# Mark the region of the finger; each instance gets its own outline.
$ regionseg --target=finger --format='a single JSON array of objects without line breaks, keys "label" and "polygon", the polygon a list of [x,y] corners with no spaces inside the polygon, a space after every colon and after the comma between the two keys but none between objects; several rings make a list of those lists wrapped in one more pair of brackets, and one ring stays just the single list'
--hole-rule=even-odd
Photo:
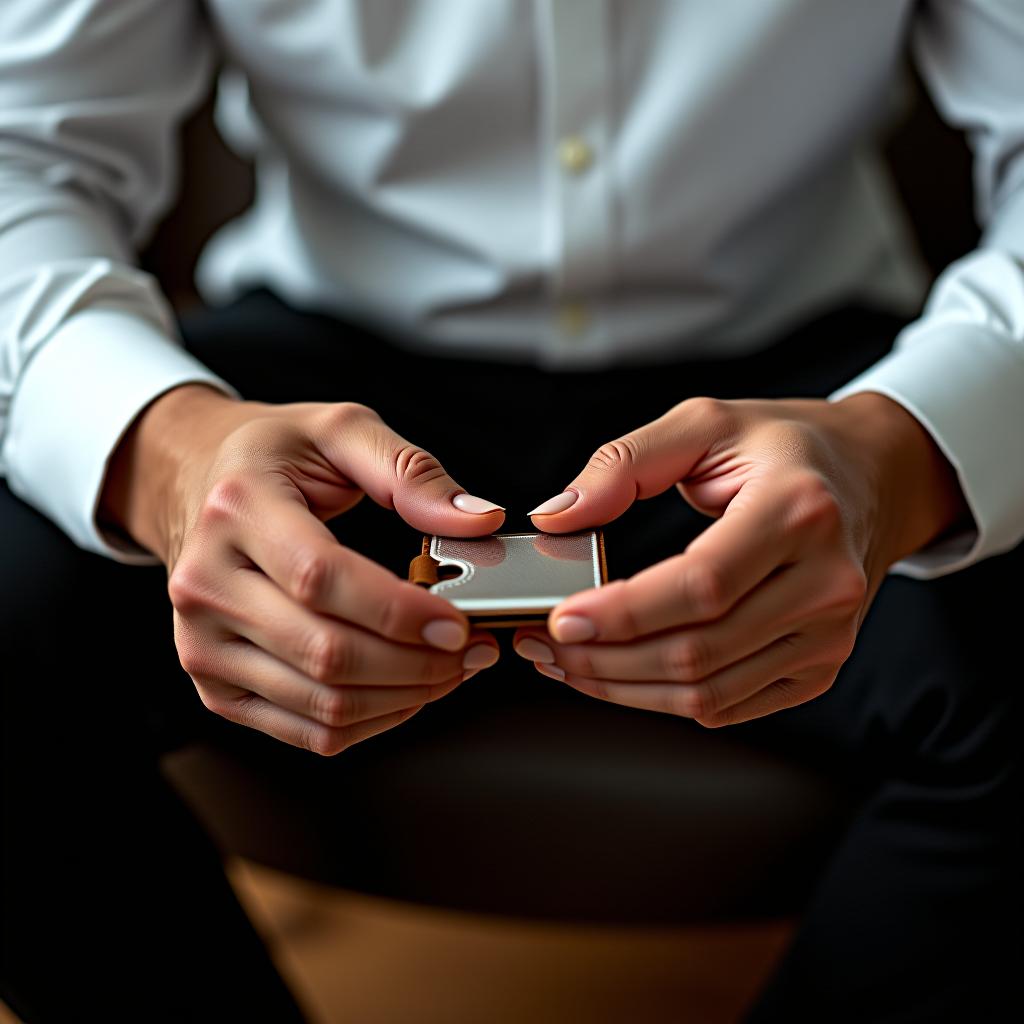
[{"label": "finger", "polygon": [[543,628],[531,627],[518,631],[513,640],[516,653],[529,660],[553,663],[572,674],[606,679],[693,683],[757,652],[779,638],[806,626],[809,622],[838,621],[856,612],[860,592],[845,586],[837,573],[830,573],[827,567],[803,562],[771,576],[735,606],[728,615],[713,622],[676,629],[625,643],[558,644]]},{"label": "finger", "polygon": [[469,635],[468,620],[447,601],[399,578],[372,560],[340,544],[326,526],[309,511],[299,491],[284,478],[274,478],[262,501],[250,503],[235,513],[241,518],[235,546],[300,605],[353,623],[376,634],[405,643],[426,643],[444,650],[461,650]]},{"label": "finger", "polygon": [[424,532],[463,537],[488,534],[497,529],[504,520],[504,510],[501,506],[469,494],[449,476],[434,456],[408,441],[385,424],[375,412],[363,406],[345,403],[332,408],[317,441],[332,464],[382,506],[393,509],[410,525]]},{"label": "finger", "polygon": [[781,678],[760,689],[750,698],[723,709],[701,723],[710,728],[738,724],[794,707],[820,696],[830,689],[836,673],[824,670],[803,677]]},{"label": "finger", "polygon": [[396,726],[409,719],[422,708],[416,707],[346,726],[332,727],[280,707],[255,694],[242,692],[214,681],[204,681],[199,694],[208,709],[228,720],[264,733],[289,744],[325,756],[332,756],[362,741]]},{"label": "finger", "polygon": [[471,635],[464,650],[448,652],[421,646],[399,644],[336,619],[314,613],[297,605],[267,578],[252,570],[239,570],[248,577],[241,588],[245,599],[222,608],[222,619],[231,629],[312,679],[329,684],[370,685],[437,685],[467,670],[490,667],[498,660],[499,650],[492,634],[478,632]]},{"label": "finger", "polygon": [[[687,684],[657,682],[627,682],[582,676],[566,673],[563,681],[575,689],[597,698],[626,706],[692,718],[706,725],[718,724],[727,709],[751,698],[761,690],[783,677],[799,678],[804,673],[818,668],[824,657],[819,644],[806,637],[789,634],[753,655],[697,683]],[[560,667],[537,663],[538,671],[555,678],[562,679]]]},{"label": "finger", "polygon": [[551,671],[552,667],[539,664],[537,668],[542,673],[567,684],[584,694],[622,705],[640,709],[665,712],[692,719],[710,729],[748,721],[799,705],[822,695],[829,687],[832,681],[826,676],[803,678],[782,678],[764,686],[751,698],[715,713],[691,710],[685,698],[664,684],[651,684],[643,686],[643,692],[637,692],[638,686],[627,684],[608,684],[600,680],[564,679]]},{"label": "finger", "polygon": [[486,633],[473,634],[465,650],[451,653],[422,646],[401,645],[327,616],[319,615],[298,605],[259,572],[242,569],[237,574],[247,576],[219,610],[221,621],[231,630],[312,679],[327,684],[370,685],[437,685],[467,670],[488,667],[498,661],[499,651],[494,637]]},{"label": "finger", "polygon": [[606,523],[618,517],[637,500],[657,495],[684,478],[695,464],[706,456],[713,446],[730,436],[736,420],[725,403],[703,398],[683,402],[658,419],[600,447],[593,455],[584,469],[568,486],[564,492],[540,506],[531,513],[532,520],[539,529],[556,533],[569,532]]},{"label": "finger", "polygon": [[604,641],[622,641],[676,627],[719,619],[778,568],[795,559],[798,551],[810,541],[807,533],[791,523],[794,517],[788,488],[764,479],[743,487],[721,518],[713,523],[689,545],[684,553],[657,564],[624,581],[573,595],[552,611],[548,622],[550,634],[561,642],[582,642],[588,638]]},{"label": "finger", "polygon": [[333,727],[350,725],[432,702],[452,692],[463,680],[465,673],[431,686],[331,686],[311,679],[244,640],[236,640],[225,645],[223,669],[216,677],[221,682],[252,692],[285,709]]}]

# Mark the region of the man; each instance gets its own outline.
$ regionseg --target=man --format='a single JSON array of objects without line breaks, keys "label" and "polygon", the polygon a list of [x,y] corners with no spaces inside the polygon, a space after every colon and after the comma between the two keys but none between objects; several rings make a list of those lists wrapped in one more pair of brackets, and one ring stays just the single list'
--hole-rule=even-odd
[{"label": "man", "polygon": [[[208,711],[293,745],[330,755],[400,724],[497,660],[496,642],[445,604],[388,573],[374,535],[338,539],[325,524],[366,495],[418,531],[483,536],[541,482],[553,492],[530,513],[537,528],[559,533],[610,522],[671,486],[715,522],[676,552],[608,588],[577,594],[513,642],[540,672],[603,701],[832,745],[873,779],[870,794],[833,858],[787,962],[759,1009],[764,1018],[939,1020],[990,1010],[1011,959],[1016,706],[995,586],[1010,582],[1024,525],[1024,78],[1024,11],[1012,0],[907,4],[498,2],[116,3],[111,0],[8,0],[0,17],[0,313],[3,330],[3,467],[11,492],[58,524],[69,541],[4,493],[6,644],[18,677],[9,679],[10,819],[33,853],[11,854],[5,995],[28,1020],[68,1019],[69,997],[129,1017],[132,986],[166,991],[194,1013],[298,1015],[229,894],[207,841],[158,780],[137,687],[143,657],[120,620],[149,622],[164,614],[159,586],[132,584],[132,562],[166,567],[178,656]],[[983,245],[947,270],[887,358],[892,330],[864,305],[908,317],[921,293],[882,178],[863,142],[908,39],[942,111],[973,132]],[[190,330],[185,351],[153,282],[132,267],[132,251],[173,194],[173,129],[209,85],[215,40],[233,72],[222,95],[225,132],[257,160],[256,207],[213,239],[199,268],[204,297],[227,306]],[[939,583],[904,584],[898,608],[879,600],[876,635],[893,637],[918,615],[939,643],[909,670],[877,642],[857,671],[840,671],[890,570]],[[111,975],[88,945],[88,870],[102,864],[103,904],[129,984]],[[76,604],[135,597],[102,629],[52,617],[70,587]],[[32,911],[56,892],[74,907],[50,932]],[[437,460],[482,483],[469,494]],[[125,815],[149,841],[133,850]],[[661,522],[683,532],[680,502]],[[72,541],[108,560],[69,555]]]}]

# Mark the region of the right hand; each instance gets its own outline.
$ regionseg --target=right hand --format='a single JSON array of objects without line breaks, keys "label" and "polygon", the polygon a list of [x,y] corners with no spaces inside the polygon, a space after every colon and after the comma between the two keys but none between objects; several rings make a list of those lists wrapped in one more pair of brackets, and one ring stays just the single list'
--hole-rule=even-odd
[{"label": "right hand", "polygon": [[323,522],[355,505],[365,493],[421,532],[465,537],[492,533],[505,519],[501,508],[465,494],[434,458],[396,434],[371,409],[351,403],[274,405],[237,401],[203,385],[185,385],[158,398],[135,422],[113,456],[101,498],[101,517],[159,556],[168,569],[176,647],[206,707],[223,717],[320,754],[331,755],[402,722],[499,657],[493,636],[472,631],[467,620],[449,602],[399,578],[369,559],[339,544]]}]

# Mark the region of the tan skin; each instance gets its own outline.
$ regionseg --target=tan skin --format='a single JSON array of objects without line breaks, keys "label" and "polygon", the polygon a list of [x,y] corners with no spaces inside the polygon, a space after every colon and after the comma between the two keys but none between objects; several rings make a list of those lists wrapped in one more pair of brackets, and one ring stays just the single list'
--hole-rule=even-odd
[{"label": "tan skin", "polygon": [[686,401],[655,421],[601,448],[567,490],[579,498],[562,513],[533,516],[538,529],[561,533],[617,519],[636,499],[648,498],[676,485],[687,502],[718,519],[679,555],[625,580],[571,597],[550,613],[547,630],[525,629],[516,634],[516,650],[543,672],[601,700],[690,717],[709,728],[741,722],[800,704],[827,691],[851,652],[862,621],[890,565],[971,519],[953,469],[915,418],[882,394],[865,393],[832,404],[822,401]]},{"label": "tan skin", "polygon": [[[329,755],[400,723],[498,658],[494,637],[477,631],[451,606],[339,544],[323,523],[353,506],[365,493],[419,530],[461,536],[487,535],[502,525],[503,511],[461,512],[451,501],[463,492],[434,458],[391,431],[374,412],[359,405],[310,403],[276,406],[237,401],[201,385],[186,385],[161,396],[139,417],[114,454],[101,498],[100,519],[157,555],[167,567],[178,655],[209,710],[290,743]],[[679,556],[604,588],[575,595],[552,612],[547,627],[519,631],[516,647],[542,671],[600,699],[679,714],[713,727],[768,714],[824,693],[848,655],[870,602],[890,564],[969,518],[954,472],[917,421],[889,398],[867,393],[832,404],[819,401],[733,402],[694,399],[600,450],[568,489],[578,500],[563,513],[534,517],[537,528],[556,533],[606,523],[633,503],[677,484],[686,500],[720,518]],[[448,623],[427,642],[424,628],[437,622]]]},{"label": "tan skin", "polygon": [[419,530],[467,536],[492,533],[505,518],[500,509],[478,513],[460,511],[451,501],[464,493],[433,457],[394,433],[370,409],[354,404],[304,403],[278,406],[233,400],[206,386],[188,385],[161,396],[140,416],[115,453],[102,494],[100,518],[158,556],[168,569],[176,648],[205,705],[214,713],[327,756],[406,720],[428,703],[452,691],[469,675],[498,661],[494,636],[471,630],[466,619],[447,602],[405,581],[337,542],[323,522],[354,506],[366,493]]}]

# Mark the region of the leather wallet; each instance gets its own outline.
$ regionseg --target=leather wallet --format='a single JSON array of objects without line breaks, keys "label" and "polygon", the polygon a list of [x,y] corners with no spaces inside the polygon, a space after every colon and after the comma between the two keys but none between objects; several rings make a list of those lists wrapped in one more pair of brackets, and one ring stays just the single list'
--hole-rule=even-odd
[{"label": "leather wallet", "polygon": [[603,534],[592,530],[578,533],[557,535],[544,533],[498,534],[478,538],[424,537],[421,554],[410,563],[409,580],[452,602],[474,622],[491,627],[510,627],[545,621],[548,612],[572,593],[603,585],[607,580]]}]

